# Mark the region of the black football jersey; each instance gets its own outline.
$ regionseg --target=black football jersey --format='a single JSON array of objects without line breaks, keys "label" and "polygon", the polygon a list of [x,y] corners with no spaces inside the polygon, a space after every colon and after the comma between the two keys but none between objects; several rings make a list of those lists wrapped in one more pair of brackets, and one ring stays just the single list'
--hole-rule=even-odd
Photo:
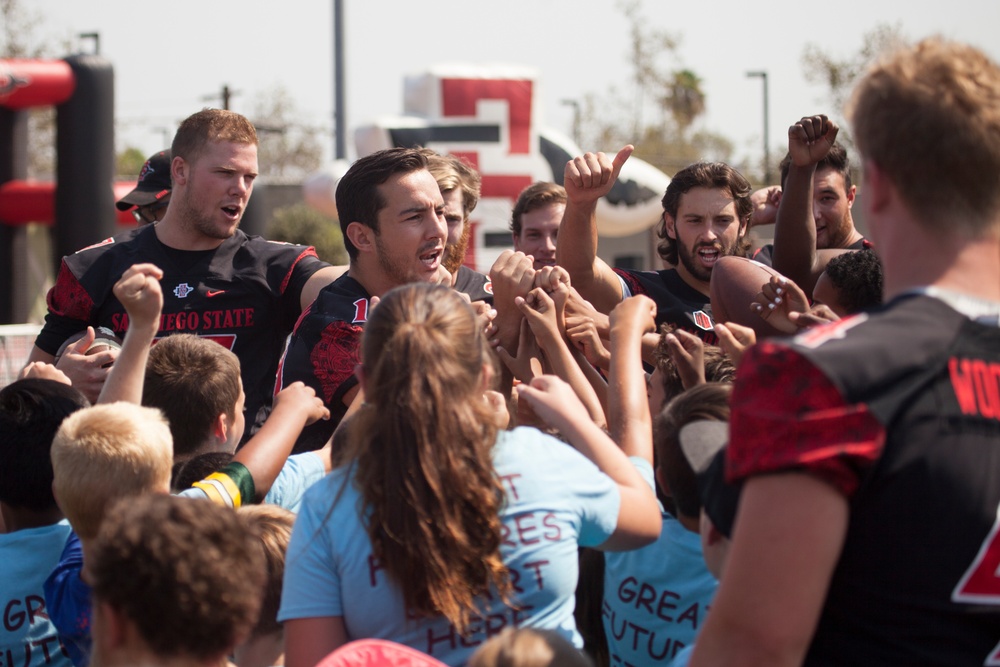
[{"label": "black football jersey", "polygon": [[313,248],[249,237],[239,230],[214,250],[186,251],[171,248],[158,241],[154,225],[147,225],[90,246],[62,259],[56,282],[47,295],[48,313],[35,345],[54,356],[64,340],[89,326],[104,326],[123,337],[128,327],[128,315],[111,290],[126,269],[139,262],[153,263],[165,272],[161,284],[165,299],[157,338],[177,333],[189,333],[213,339],[234,352],[240,361],[246,399],[245,412],[248,435],[269,406],[278,360],[285,340],[301,311],[300,298],[302,288],[312,274],[328,265],[318,259]]},{"label": "black football jersey", "polygon": [[314,389],[331,413],[330,420],[317,422],[305,428],[295,447],[296,452],[309,451],[321,448],[343,418],[348,406],[344,402],[345,395],[358,384],[354,369],[360,361],[360,346],[363,327],[367,319],[370,297],[364,287],[351,276],[345,274],[321,290],[315,301],[302,315],[289,339],[279,367],[275,392],[296,381],[301,381]]},{"label": "black football jersey", "polygon": [[830,482],[849,498],[850,518],[846,539],[808,656],[806,665],[1000,665],[1000,374],[1000,329],[965,317],[938,299],[917,294],[897,299],[880,310],[807,331],[790,342],[764,342],[745,355],[732,399],[732,433],[727,462],[731,479],[788,469],[808,471]]},{"label": "black football jersey", "polygon": [[656,322],[657,328],[666,323],[694,334],[708,344],[717,345],[718,341],[715,333],[709,297],[689,286],[675,269],[656,271],[638,271],[616,268],[615,273],[622,278],[632,295],[644,294],[654,301],[657,307]]}]

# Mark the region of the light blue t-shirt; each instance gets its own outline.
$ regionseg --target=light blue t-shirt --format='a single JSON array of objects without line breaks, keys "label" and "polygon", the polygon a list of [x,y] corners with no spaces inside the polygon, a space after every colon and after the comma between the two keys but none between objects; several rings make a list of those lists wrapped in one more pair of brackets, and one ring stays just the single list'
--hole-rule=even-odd
[{"label": "light blue t-shirt", "polygon": [[3,606],[3,624],[0,628],[0,665],[71,667],[71,662],[46,611],[43,589],[43,583],[60,558],[70,530],[66,520],[52,525],[0,534],[0,561],[3,565],[3,573],[0,577],[0,602]]},{"label": "light blue t-shirt", "polygon": [[[605,554],[605,575],[602,614],[611,666],[659,664],[668,662],[685,647],[692,644],[713,599],[718,583],[705,565],[699,535],[686,529],[676,518],[664,511],[661,535],[655,543],[634,551]],[[652,468],[633,460],[647,482],[653,485]]]},{"label": "light blue t-shirt", "polygon": [[279,621],[297,618],[343,616],[350,639],[379,638],[406,644],[450,665],[463,665],[479,645],[508,626],[531,626],[557,630],[578,646],[583,645],[573,620],[574,596],[578,575],[577,545],[595,546],[607,541],[617,525],[621,497],[616,484],[573,448],[531,427],[499,433],[493,454],[494,465],[506,491],[501,552],[510,572],[517,609],[506,606],[498,597],[482,601],[483,615],[472,620],[470,634],[463,638],[445,619],[407,619],[401,592],[373,560],[370,541],[359,516],[359,492],[344,479],[350,470],[338,469],[307,491],[289,545]]},{"label": "light blue t-shirt", "polygon": [[326,470],[322,458],[314,452],[305,453],[289,456],[271,487],[262,502],[268,504],[273,504],[293,512],[298,512],[305,493],[310,487],[326,475]]}]

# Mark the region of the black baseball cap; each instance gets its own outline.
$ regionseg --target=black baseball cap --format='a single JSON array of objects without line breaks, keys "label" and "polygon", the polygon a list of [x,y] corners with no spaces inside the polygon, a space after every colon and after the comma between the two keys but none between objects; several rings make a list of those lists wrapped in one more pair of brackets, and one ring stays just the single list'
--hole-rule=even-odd
[{"label": "black baseball cap", "polygon": [[160,151],[148,159],[143,166],[139,176],[137,186],[126,195],[116,202],[116,207],[123,212],[135,206],[146,206],[156,203],[169,195],[172,187],[170,171],[171,171],[171,151]]},{"label": "black baseball cap", "polygon": [[727,483],[725,477],[725,458],[729,435],[729,422],[700,420],[684,425],[678,435],[681,449],[696,475],[703,508],[717,530],[727,537],[731,537],[736,513],[743,484],[739,482],[735,484]]}]

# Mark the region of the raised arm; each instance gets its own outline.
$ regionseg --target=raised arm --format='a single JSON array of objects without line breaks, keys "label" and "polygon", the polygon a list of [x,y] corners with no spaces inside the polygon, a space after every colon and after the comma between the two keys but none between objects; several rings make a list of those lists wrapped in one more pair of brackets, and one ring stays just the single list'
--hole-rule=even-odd
[{"label": "raised arm", "polygon": [[609,380],[609,398],[610,434],[626,455],[641,457],[653,465],[652,424],[647,397],[645,375],[642,364],[641,351],[643,334],[655,331],[656,303],[644,296],[634,296],[620,303],[611,313],[611,366]]},{"label": "raised arm", "polygon": [[818,265],[818,256],[816,246],[816,226],[813,211],[813,196],[814,180],[817,164],[828,154],[836,139],[839,129],[835,123],[824,115],[803,118],[788,129],[789,154],[792,161],[783,188],[775,222],[772,267],[798,284],[808,293],[822,269]]},{"label": "raised arm", "polygon": [[124,306],[129,318],[129,325],[120,352],[100,393],[98,403],[109,403],[119,401],[141,404],[146,365],[150,347],[157,333],[163,304],[163,296],[160,283],[163,273],[161,269],[149,263],[131,265],[113,287],[113,294]]},{"label": "raised arm", "polygon": [[598,200],[608,192],[616,181],[621,168],[633,151],[633,146],[629,145],[621,149],[613,160],[603,153],[587,153],[568,162],[564,174],[564,185],[567,195],[567,203],[561,224],[556,252],[557,263],[569,272],[574,287],[601,312],[608,313],[622,298],[621,284],[611,268],[597,256],[597,245],[596,208]]},{"label": "raised arm", "polygon": [[283,467],[303,428],[320,419],[328,419],[330,413],[314,390],[299,382],[294,382],[275,395],[273,410],[257,433],[235,454],[233,461],[243,464],[252,476],[257,500],[262,499],[267,493]]}]

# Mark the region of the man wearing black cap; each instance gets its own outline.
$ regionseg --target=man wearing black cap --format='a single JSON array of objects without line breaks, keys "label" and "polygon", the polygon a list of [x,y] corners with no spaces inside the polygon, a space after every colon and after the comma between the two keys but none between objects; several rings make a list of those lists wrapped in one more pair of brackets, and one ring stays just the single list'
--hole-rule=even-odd
[{"label": "man wearing black cap", "polygon": [[131,208],[137,224],[142,225],[160,221],[165,216],[170,197],[172,185],[170,173],[171,166],[171,152],[167,150],[156,153],[145,162],[139,175],[137,186],[115,204],[119,211],[126,211]]}]

